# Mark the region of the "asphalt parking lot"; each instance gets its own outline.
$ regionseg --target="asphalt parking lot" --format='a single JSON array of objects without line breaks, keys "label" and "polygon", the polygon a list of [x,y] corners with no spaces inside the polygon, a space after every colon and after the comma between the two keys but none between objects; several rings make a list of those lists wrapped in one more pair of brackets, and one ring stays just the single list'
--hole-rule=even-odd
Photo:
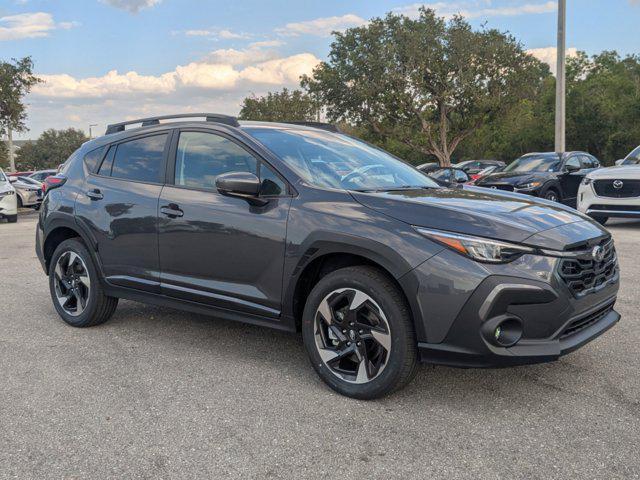
[{"label": "asphalt parking lot", "polygon": [[91,329],[74,329],[63,324],[52,307],[46,280],[34,253],[35,215],[26,215],[16,224],[0,223],[0,478],[9,478],[422,478],[622,478],[640,478],[640,222],[612,221],[610,227],[616,241],[622,269],[622,285],[617,307],[624,320],[602,337],[556,363],[502,370],[465,370],[423,365],[410,387],[381,401],[363,402],[340,397],[324,386],[309,366],[299,336],[131,302],[122,302],[110,323]]}]

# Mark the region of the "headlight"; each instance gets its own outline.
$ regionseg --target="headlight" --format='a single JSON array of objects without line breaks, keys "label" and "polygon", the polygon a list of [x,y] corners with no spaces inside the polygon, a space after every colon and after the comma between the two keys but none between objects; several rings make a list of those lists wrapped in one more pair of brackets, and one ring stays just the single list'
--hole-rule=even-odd
[{"label": "headlight", "polygon": [[593,179],[586,177],[585,176],[582,180],[582,185],[591,185],[589,184],[593,183]]},{"label": "headlight", "polygon": [[15,195],[15,192],[12,190],[7,190],[9,191],[1,192],[0,193],[0,197],[10,196],[11,195]]},{"label": "headlight", "polygon": [[534,252],[533,248],[523,246],[495,240],[435,230],[431,230],[418,227],[413,227],[421,234],[435,241],[444,245],[460,254],[464,255],[476,261],[488,263],[507,263],[512,261],[524,254]]},{"label": "headlight", "polygon": [[524,184],[518,185],[517,184],[516,189],[527,190],[533,189],[538,187],[542,185],[542,182],[537,181],[539,182],[532,182]]}]

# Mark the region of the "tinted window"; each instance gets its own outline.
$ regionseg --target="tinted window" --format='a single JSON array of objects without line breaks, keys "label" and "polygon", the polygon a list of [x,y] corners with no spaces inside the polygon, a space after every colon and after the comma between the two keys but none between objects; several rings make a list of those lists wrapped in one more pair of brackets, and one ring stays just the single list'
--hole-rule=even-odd
[{"label": "tinted window", "polygon": [[589,157],[591,156],[584,155],[583,157],[582,155],[582,160],[583,168],[588,169],[596,168],[600,167],[598,161],[593,157]]},{"label": "tinted window", "polygon": [[247,172],[257,174],[257,161],[251,154],[235,143],[221,136],[209,133],[197,132],[184,132],[180,134],[176,160],[175,175],[175,184],[195,188],[215,189],[215,183],[216,177],[222,174],[232,172]]},{"label": "tinted window", "polygon": [[627,165],[640,164],[640,147],[639,147],[634,150],[628,155],[623,163],[625,165]]},{"label": "tinted window", "polygon": [[260,195],[265,196],[279,196],[287,194],[286,184],[268,167],[263,163],[260,168],[261,190]]},{"label": "tinted window", "polygon": [[442,170],[438,170],[431,173],[430,176],[439,180],[448,182],[452,181],[452,174],[450,169],[440,169]]},{"label": "tinted window", "polygon": [[112,168],[114,155],[117,147],[115,146],[111,146],[108,151],[108,152],[101,165],[98,172],[99,175],[110,176]]},{"label": "tinted window", "polygon": [[[106,147],[102,147],[95,149],[85,155],[84,161],[89,172],[94,173],[97,171],[99,165],[102,160]],[[45,173],[40,175],[46,175]]]},{"label": "tinted window", "polygon": [[565,166],[566,167],[572,165],[570,166],[574,166],[581,170],[582,167],[579,157],[575,156],[573,156],[566,161]]},{"label": "tinted window", "polygon": [[167,134],[161,134],[142,138],[119,144],[116,151],[113,163],[111,174],[114,177],[142,182],[161,183],[163,174],[163,155],[167,138]]},{"label": "tinted window", "polygon": [[468,176],[464,171],[460,170],[454,170],[454,173],[456,182],[465,182],[469,181],[469,177]]},{"label": "tinted window", "polygon": [[534,154],[521,157],[502,170],[505,172],[548,172],[557,171],[559,164],[559,156],[556,154],[543,154],[539,155]]}]

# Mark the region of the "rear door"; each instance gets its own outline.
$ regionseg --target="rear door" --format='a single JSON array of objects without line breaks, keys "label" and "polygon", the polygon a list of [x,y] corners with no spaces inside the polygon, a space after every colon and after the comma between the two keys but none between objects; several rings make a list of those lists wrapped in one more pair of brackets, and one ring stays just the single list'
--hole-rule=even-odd
[{"label": "rear door", "polygon": [[[282,280],[287,221],[291,198],[289,187],[276,171],[245,146],[222,132],[194,129],[181,131],[174,138],[166,185],[160,197],[159,246],[161,269],[161,290],[166,295],[207,304],[217,307],[278,318],[281,308]],[[263,206],[252,205],[245,200],[220,194],[215,187],[216,176],[229,172],[250,172],[258,175],[262,181],[262,197],[269,201]]]},{"label": "rear door", "polygon": [[98,245],[98,253],[109,283],[159,293],[158,219],[157,214],[159,197],[164,182],[166,161],[171,135],[167,131],[137,137],[112,145],[105,151],[90,152],[85,158],[85,166],[90,172],[86,178],[84,194],[79,195],[76,201],[77,218],[90,230]]}]

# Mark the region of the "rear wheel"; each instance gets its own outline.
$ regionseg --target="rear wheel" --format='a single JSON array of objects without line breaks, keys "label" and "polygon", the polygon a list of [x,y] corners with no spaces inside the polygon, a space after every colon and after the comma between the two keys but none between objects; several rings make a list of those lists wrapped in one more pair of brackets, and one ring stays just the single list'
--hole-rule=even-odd
[{"label": "rear wheel", "polygon": [[23,208],[23,202],[20,196],[21,195],[17,195],[17,207],[20,208],[18,209]]},{"label": "rear wheel", "polygon": [[15,215],[9,215],[6,217],[9,224],[10,223],[16,223],[18,219],[18,215],[17,214]]},{"label": "rear wheel", "polygon": [[75,238],[63,242],[57,247],[51,260],[49,274],[50,291],[54,306],[61,317],[66,323],[75,327],[86,327],[98,325],[105,322],[111,317],[117,306],[118,299],[105,295],[98,277],[97,270],[88,251],[83,243]]},{"label": "rear wheel", "polygon": [[417,364],[417,348],[413,324],[404,298],[396,285],[380,270],[370,267],[359,266],[340,269],[323,277],[313,289],[308,298],[304,309],[302,330],[305,347],[314,368],[325,383],[341,394],[360,399],[371,399],[381,397],[405,386],[415,375]]}]

